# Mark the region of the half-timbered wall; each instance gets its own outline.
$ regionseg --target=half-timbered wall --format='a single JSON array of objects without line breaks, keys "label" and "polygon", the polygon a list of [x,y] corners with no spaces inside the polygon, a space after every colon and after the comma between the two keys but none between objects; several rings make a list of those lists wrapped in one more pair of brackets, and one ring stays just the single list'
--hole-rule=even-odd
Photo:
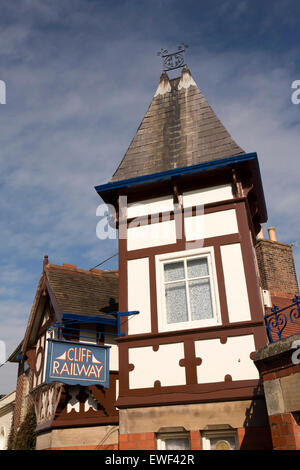
[{"label": "half-timbered wall", "polygon": [[[120,311],[140,310],[140,314],[123,322],[123,330],[128,336],[119,340],[120,353],[120,398],[117,404],[121,407],[164,402],[163,395],[178,392],[177,397],[172,396],[171,401],[175,403],[188,398],[193,402],[195,391],[209,393],[210,400],[218,396],[251,396],[258,380],[258,374],[250,355],[266,341],[263,323],[263,312],[251,232],[250,212],[246,197],[236,196],[231,184],[221,184],[213,187],[184,191],[175,198],[171,195],[130,203],[127,212],[127,240],[124,236],[124,220],[122,230],[122,238],[119,242],[120,260]],[[194,258],[198,256],[207,256],[211,264],[211,278],[214,315],[212,319],[185,323],[168,324],[165,320],[165,294],[163,283],[162,263],[169,260]],[[156,396],[155,400],[147,396],[151,389]],[[239,392],[231,392],[236,388],[240,388]]]},{"label": "half-timbered wall", "polygon": [[43,384],[45,379],[45,371],[47,352],[48,344],[47,339],[51,336],[48,328],[52,321],[52,317],[51,310],[48,303],[46,304],[41,318],[40,325],[37,332],[37,336],[36,340],[35,345],[30,348],[26,353],[28,359],[28,363],[32,371],[33,378],[32,379],[31,389],[35,389]]}]

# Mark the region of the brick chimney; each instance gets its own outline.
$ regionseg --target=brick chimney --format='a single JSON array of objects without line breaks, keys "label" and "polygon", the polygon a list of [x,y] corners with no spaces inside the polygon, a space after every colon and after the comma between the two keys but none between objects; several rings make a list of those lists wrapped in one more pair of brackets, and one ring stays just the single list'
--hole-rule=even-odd
[{"label": "brick chimney", "polygon": [[277,241],[276,232],[274,227],[268,227],[269,239],[264,239],[262,230],[257,238],[256,247],[257,260],[260,273],[262,289],[270,291],[271,295],[287,297],[299,293],[299,289],[296,274],[292,249],[292,245],[283,243]]}]

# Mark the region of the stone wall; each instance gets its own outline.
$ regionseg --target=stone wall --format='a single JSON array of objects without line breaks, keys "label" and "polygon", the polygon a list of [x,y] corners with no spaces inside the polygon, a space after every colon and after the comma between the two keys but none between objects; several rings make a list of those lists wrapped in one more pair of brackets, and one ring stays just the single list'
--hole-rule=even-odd
[{"label": "stone wall", "polygon": [[273,444],[273,448],[279,450],[300,450],[300,333],[290,337],[269,345],[257,351],[255,356],[254,361],[259,371],[263,381],[267,408],[268,412]]}]

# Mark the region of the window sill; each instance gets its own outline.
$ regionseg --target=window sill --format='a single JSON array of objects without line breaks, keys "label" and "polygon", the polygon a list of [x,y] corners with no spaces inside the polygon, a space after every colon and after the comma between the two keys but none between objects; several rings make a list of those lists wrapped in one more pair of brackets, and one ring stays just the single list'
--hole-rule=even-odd
[{"label": "window sill", "polygon": [[216,318],[213,318],[209,320],[196,321],[192,322],[185,322],[169,324],[165,324],[159,325],[159,333],[163,333],[171,331],[172,332],[176,331],[197,330],[205,328],[212,327],[220,326],[221,324],[222,323],[218,322]]}]

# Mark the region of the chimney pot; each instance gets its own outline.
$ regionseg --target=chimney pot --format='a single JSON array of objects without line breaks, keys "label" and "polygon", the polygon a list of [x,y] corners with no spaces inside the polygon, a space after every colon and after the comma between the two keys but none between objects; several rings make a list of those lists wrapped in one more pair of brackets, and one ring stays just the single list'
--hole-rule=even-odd
[{"label": "chimney pot", "polygon": [[258,234],[257,235],[257,239],[260,240],[264,239],[263,229],[262,225],[261,228]]},{"label": "chimney pot", "polygon": [[277,241],[276,232],[274,227],[269,227],[271,228],[268,228],[269,237],[270,241]]}]

